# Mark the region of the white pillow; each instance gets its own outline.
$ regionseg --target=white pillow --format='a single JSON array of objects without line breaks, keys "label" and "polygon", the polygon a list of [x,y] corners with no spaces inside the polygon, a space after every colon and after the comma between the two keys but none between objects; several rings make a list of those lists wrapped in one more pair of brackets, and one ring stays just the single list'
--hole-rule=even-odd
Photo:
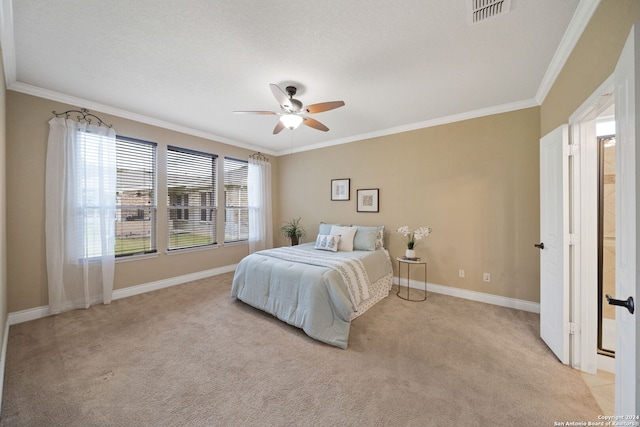
[{"label": "white pillow", "polygon": [[345,251],[349,252],[353,251],[353,245],[355,234],[357,230],[357,227],[332,226],[330,233],[332,235],[340,235],[340,240],[338,246],[338,251]]},{"label": "white pillow", "polygon": [[341,238],[337,235],[326,235],[318,234],[315,244],[314,249],[325,250],[336,252],[338,251],[338,245]]}]

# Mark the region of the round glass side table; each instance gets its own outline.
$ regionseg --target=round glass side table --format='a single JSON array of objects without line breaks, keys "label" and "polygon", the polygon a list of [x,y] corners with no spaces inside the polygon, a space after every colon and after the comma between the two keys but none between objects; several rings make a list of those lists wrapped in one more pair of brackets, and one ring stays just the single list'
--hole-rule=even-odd
[{"label": "round glass side table", "polygon": [[[398,291],[396,295],[404,300],[418,302],[425,301],[427,298],[427,261],[424,259],[408,259],[404,257],[397,257],[396,259],[398,262]],[[417,265],[424,265],[424,297],[421,299],[410,298],[410,273],[411,265]],[[406,264],[407,268],[406,269],[407,273],[406,284],[406,297],[401,295],[402,289],[402,264]]]}]

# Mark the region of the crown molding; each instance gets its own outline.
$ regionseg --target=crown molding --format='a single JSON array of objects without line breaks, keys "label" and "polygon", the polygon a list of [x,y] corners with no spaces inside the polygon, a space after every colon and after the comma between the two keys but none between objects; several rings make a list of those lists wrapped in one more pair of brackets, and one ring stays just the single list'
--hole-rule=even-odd
[{"label": "crown molding", "polygon": [[431,127],[502,113],[538,106],[537,100],[532,99],[505,104],[444,117],[352,136],[297,148],[278,151],[268,150],[263,147],[259,147],[226,138],[213,134],[173,123],[110,106],[54,91],[14,81],[8,88],[10,90],[54,101],[89,109],[95,111],[162,128],[254,151],[258,151],[268,155],[279,156],[353,142]]},{"label": "crown molding", "polygon": [[540,104],[534,99],[529,99],[512,103],[504,104],[486,108],[424,121],[377,131],[324,142],[292,149],[282,150],[277,153],[278,156],[307,151],[338,145],[369,139],[391,135],[421,129],[448,124],[461,121],[514,111],[539,106]]},{"label": "crown molding", "polygon": [[2,4],[0,6],[0,44],[2,51],[2,58],[4,70],[5,84],[7,88],[12,84],[16,82],[17,76],[17,70],[16,57],[14,36],[13,21],[12,4],[11,0],[2,0]]},{"label": "crown molding", "polygon": [[170,130],[229,145],[254,151],[259,151],[265,154],[272,155],[277,153],[268,151],[263,147],[259,147],[248,144],[203,131],[173,123],[103,104],[95,102],[54,91],[18,82],[14,82],[7,88],[10,90],[54,101],[76,106],[81,107],[130,120]]},{"label": "crown molding", "polygon": [[578,41],[591,19],[601,0],[581,0],[557,49],[548,67],[536,94],[535,98],[540,106],[548,94]]}]

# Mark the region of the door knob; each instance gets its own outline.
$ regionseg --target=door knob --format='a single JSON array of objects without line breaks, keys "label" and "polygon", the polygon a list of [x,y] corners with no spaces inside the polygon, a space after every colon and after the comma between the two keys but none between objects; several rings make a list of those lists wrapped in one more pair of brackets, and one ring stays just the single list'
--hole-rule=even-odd
[{"label": "door knob", "polygon": [[634,302],[633,297],[630,296],[627,300],[622,301],[624,300],[613,299],[610,294],[606,294],[606,298],[609,304],[612,305],[626,307],[631,314],[635,313],[634,312]]},{"label": "door knob", "polygon": [[544,250],[544,243],[542,242],[538,244],[534,244],[534,246],[542,250],[543,248]]}]

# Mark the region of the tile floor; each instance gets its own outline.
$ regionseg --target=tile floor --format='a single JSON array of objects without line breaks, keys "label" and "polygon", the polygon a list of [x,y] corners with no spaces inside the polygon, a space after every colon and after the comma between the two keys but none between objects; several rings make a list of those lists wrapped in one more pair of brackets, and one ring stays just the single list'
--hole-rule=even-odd
[{"label": "tile floor", "polygon": [[583,379],[589,388],[600,407],[603,415],[614,415],[614,403],[615,381],[615,375],[609,372],[598,370],[596,375],[581,372]]}]

